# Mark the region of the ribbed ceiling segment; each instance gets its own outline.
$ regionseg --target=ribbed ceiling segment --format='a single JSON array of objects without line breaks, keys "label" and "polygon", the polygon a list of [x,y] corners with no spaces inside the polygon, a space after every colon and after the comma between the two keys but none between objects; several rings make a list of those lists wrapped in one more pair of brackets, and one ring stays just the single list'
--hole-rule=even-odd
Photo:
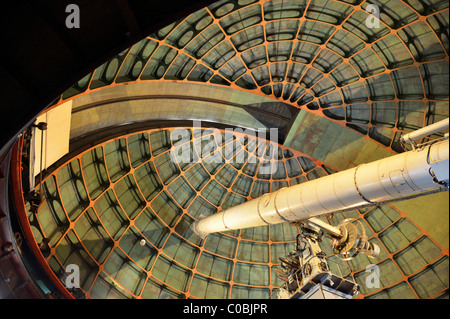
[{"label": "ribbed ceiling segment", "polygon": [[[255,140],[223,135],[223,140],[233,149],[246,155],[244,164],[232,160],[225,145],[220,145],[216,132],[207,132],[204,143],[214,142],[220,152],[220,164],[201,156],[202,141],[200,131],[191,130],[189,145],[197,158],[191,166],[170,160],[181,146],[170,139],[171,128],[147,130],[107,141],[83,152],[53,171],[44,184],[46,200],[38,211],[28,213],[36,240],[52,270],[64,281],[64,268],[73,263],[82,266],[82,286],[77,296],[98,298],[269,298],[282,283],[273,270],[279,263],[279,259],[293,249],[297,228],[287,224],[210,235],[203,240],[190,231],[189,225],[202,214],[207,215],[271,191],[332,173],[333,169],[307,154],[280,145],[280,153],[258,153]],[[194,83],[207,89],[213,86],[247,91],[294,106],[303,111],[290,113],[292,121],[308,112],[323,121],[335,123],[357,134],[377,143],[388,151],[403,152],[398,142],[400,135],[449,117],[449,12],[447,0],[372,0],[368,1],[296,0],[222,0],[164,28],[144,39],[87,75],[65,93],[57,103],[107,88],[137,82],[161,82]],[[373,260],[361,255],[348,262],[338,261],[326,240],[322,244],[333,272],[361,284],[361,296],[369,298],[425,298],[448,297],[448,249],[443,247],[403,211],[392,205],[378,207],[321,217],[335,226],[345,218],[355,218],[362,222],[371,241],[376,242],[381,248],[380,256]],[[369,263],[378,265],[382,275],[380,288],[369,289],[364,284]],[[258,174],[259,163],[269,159],[280,168],[275,174]],[[380,11],[379,21],[368,14],[368,5],[376,5]],[[216,112],[212,117],[220,123],[227,123],[227,112]],[[258,108],[276,115],[282,104]],[[319,151],[341,156],[337,150],[330,147]],[[304,127],[293,127],[290,142]],[[75,109],[76,117],[82,122],[82,111]],[[253,156],[258,159],[256,165],[247,162]],[[245,112],[256,106],[245,103]],[[143,247],[139,244],[142,237],[147,241]],[[365,22],[380,23],[373,28]]]},{"label": "ribbed ceiling segment", "polygon": [[[222,0],[215,3],[149,36],[86,76],[64,94],[62,99],[102,87],[135,81],[158,81],[197,82],[212,85],[223,85],[271,97],[326,118],[360,133],[396,152],[402,151],[398,141],[401,134],[424,126],[448,117],[448,88],[449,20],[448,1],[351,0],[345,1],[319,0],[291,0],[255,1]],[[370,15],[369,5],[378,7],[380,20]]]},{"label": "ribbed ceiling segment", "polygon": [[[294,249],[298,228],[287,223],[212,234],[203,239],[197,236],[190,227],[194,220],[267,193],[333,173],[332,168],[301,153],[242,133],[208,129],[204,130],[187,128],[188,134],[181,140],[175,132],[183,128],[149,130],[122,136],[97,145],[77,155],[51,173],[43,182],[45,200],[37,210],[30,209],[28,217],[35,239],[45,260],[62,283],[67,284],[65,271],[71,264],[80,268],[80,289],[68,289],[78,298],[270,298],[283,283],[272,269],[280,265],[279,257],[283,257]],[[320,243],[332,272],[360,284],[361,296],[371,298],[426,298],[443,296],[448,289],[448,253],[402,212],[389,204],[379,207],[351,211],[321,218],[335,226],[345,218],[356,218],[362,223],[369,238],[381,248],[381,254],[373,260],[361,254],[351,261],[343,261],[334,256],[329,238]],[[381,278],[380,287],[370,288],[365,284],[368,273],[365,268],[371,263],[379,267]],[[270,171],[265,168],[271,165],[277,168]]]}]

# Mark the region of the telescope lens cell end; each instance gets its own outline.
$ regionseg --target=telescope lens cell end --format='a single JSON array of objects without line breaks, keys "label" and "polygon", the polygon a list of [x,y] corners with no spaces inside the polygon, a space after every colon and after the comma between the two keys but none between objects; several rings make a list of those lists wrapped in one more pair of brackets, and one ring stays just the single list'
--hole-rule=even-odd
[{"label": "telescope lens cell end", "polygon": [[194,224],[193,222],[190,227],[193,232],[203,239],[208,235],[207,233],[203,233],[199,231],[198,226],[198,222],[199,222],[197,219],[195,222],[194,220]]}]

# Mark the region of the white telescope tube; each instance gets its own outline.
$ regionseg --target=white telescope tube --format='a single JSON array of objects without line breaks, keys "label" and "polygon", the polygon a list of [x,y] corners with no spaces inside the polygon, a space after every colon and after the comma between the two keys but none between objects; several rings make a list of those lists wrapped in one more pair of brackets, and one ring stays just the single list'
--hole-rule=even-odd
[{"label": "white telescope tube", "polygon": [[400,139],[402,143],[413,143],[413,141],[417,140],[424,137],[444,130],[449,128],[449,118],[442,120],[433,124],[427,126],[407,134],[402,135]]},{"label": "white telescope tube", "polygon": [[195,221],[192,227],[195,232],[203,237],[210,233],[301,220],[341,210],[394,199],[435,189],[448,185],[449,179],[449,141],[445,140],[424,147],[365,164],[340,172],[286,188],[270,193],[202,219]]}]

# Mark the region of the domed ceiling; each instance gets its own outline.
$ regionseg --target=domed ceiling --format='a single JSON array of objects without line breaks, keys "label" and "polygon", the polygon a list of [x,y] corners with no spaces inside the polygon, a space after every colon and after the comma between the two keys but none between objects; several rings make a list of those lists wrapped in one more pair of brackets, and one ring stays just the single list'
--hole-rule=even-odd
[{"label": "domed ceiling", "polygon": [[[267,193],[404,151],[399,142],[400,135],[449,117],[448,89],[449,17],[448,1],[381,1],[282,0],[278,1],[228,0],[217,2],[145,38],[86,76],[63,94],[53,107],[68,101],[72,102],[71,153],[45,173],[43,187],[46,199],[37,211],[28,211],[28,220],[43,258],[57,277],[64,283],[64,270],[70,263],[80,266],[81,287],[70,292],[77,298],[272,298],[283,283],[272,269],[280,265],[279,259],[294,249],[298,226],[283,224],[213,234],[201,239],[189,228],[194,220]],[[381,248],[380,256],[372,260],[361,254],[348,262],[335,257],[326,238],[321,244],[333,272],[356,282],[361,286],[360,298],[448,298],[448,192],[425,197],[320,217],[334,226],[349,216],[361,221],[371,241]],[[368,288],[365,284],[368,264],[376,264],[380,268],[381,288]],[[277,138],[270,143],[242,133],[244,129],[255,131],[277,129]],[[187,164],[179,161],[176,155],[187,144],[193,159]],[[172,133],[180,128],[190,133],[187,141],[172,139]],[[274,173],[261,173],[260,168],[267,164],[278,167]],[[369,4],[379,9],[379,19],[370,15]],[[202,129],[191,123],[202,120]],[[441,138],[443,134],[434,134],[429,139]],[[204,153],[205,145],[214,146]]]}]

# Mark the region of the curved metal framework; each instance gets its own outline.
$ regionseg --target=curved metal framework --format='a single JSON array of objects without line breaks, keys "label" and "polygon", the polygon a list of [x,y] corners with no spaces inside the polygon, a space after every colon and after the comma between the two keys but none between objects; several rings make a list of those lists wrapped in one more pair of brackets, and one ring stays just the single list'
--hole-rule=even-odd
[{"label": "curved metal framework", "polygon": [[[71,97],[107,86],[146,81],[192,82],[231,87],[270,97],[308,111],[356,131],[390,150],[401,152],[400,135],[433,123],[448,117],[448,86],[449,36],[448,1],[350,0],[341,1],[325,0],[221,0],[147,37],[89,74],[62,95],[58,104]],[[379,7],[379,19],[370,15],[369,4]]]},{"label": "curved metal framework", "polygon": [[[189,227],[197,217],[210,214],[284,186],[292,185],[333,173],[333,169],[299,152],[239,133],[220,130],[201,130],[188,128],[190,135],[187,142],[171,138],[171,133],[180,128],[149,130],[125,135],[105,142],[82,152],[57,168],[43,181],[45,200],[36,211],[27,207],[27,222],[45,263],[64,286],[67,276],[65,269],[72,263],[80,268],[80,289],[68,289],[75,298],[269,298],[282,283],[272,269],[281,263],[278,258],[284,256],[294,247],[298,230],[297,226],[283,224],[212,234],[202,240]],[[355,218],[363,224],[370,240],[380,246],[382,253],[374,260],[361,255],[343,264],[332,252],[330,243],[325,240],[322,244],[332,271],[357,282],[361,287],[361,297],[374,298],[380,297],[433,298],[448,294],[448,273],[448,250],[441,247],[403,213],[388,204],[380,207],[351,211],[321,218],[336,226],[344,218]],[[370,264],[376,264],[383,275],[380,288],[368,289],[364,283],[368,275],[365,267]],[[279,167],[274,174],[259,174],[263,161]],[[178,155],[185,145],[192,151],[192,162],[180,161]],[[238,160],[240,153],[244,161]]]}]

